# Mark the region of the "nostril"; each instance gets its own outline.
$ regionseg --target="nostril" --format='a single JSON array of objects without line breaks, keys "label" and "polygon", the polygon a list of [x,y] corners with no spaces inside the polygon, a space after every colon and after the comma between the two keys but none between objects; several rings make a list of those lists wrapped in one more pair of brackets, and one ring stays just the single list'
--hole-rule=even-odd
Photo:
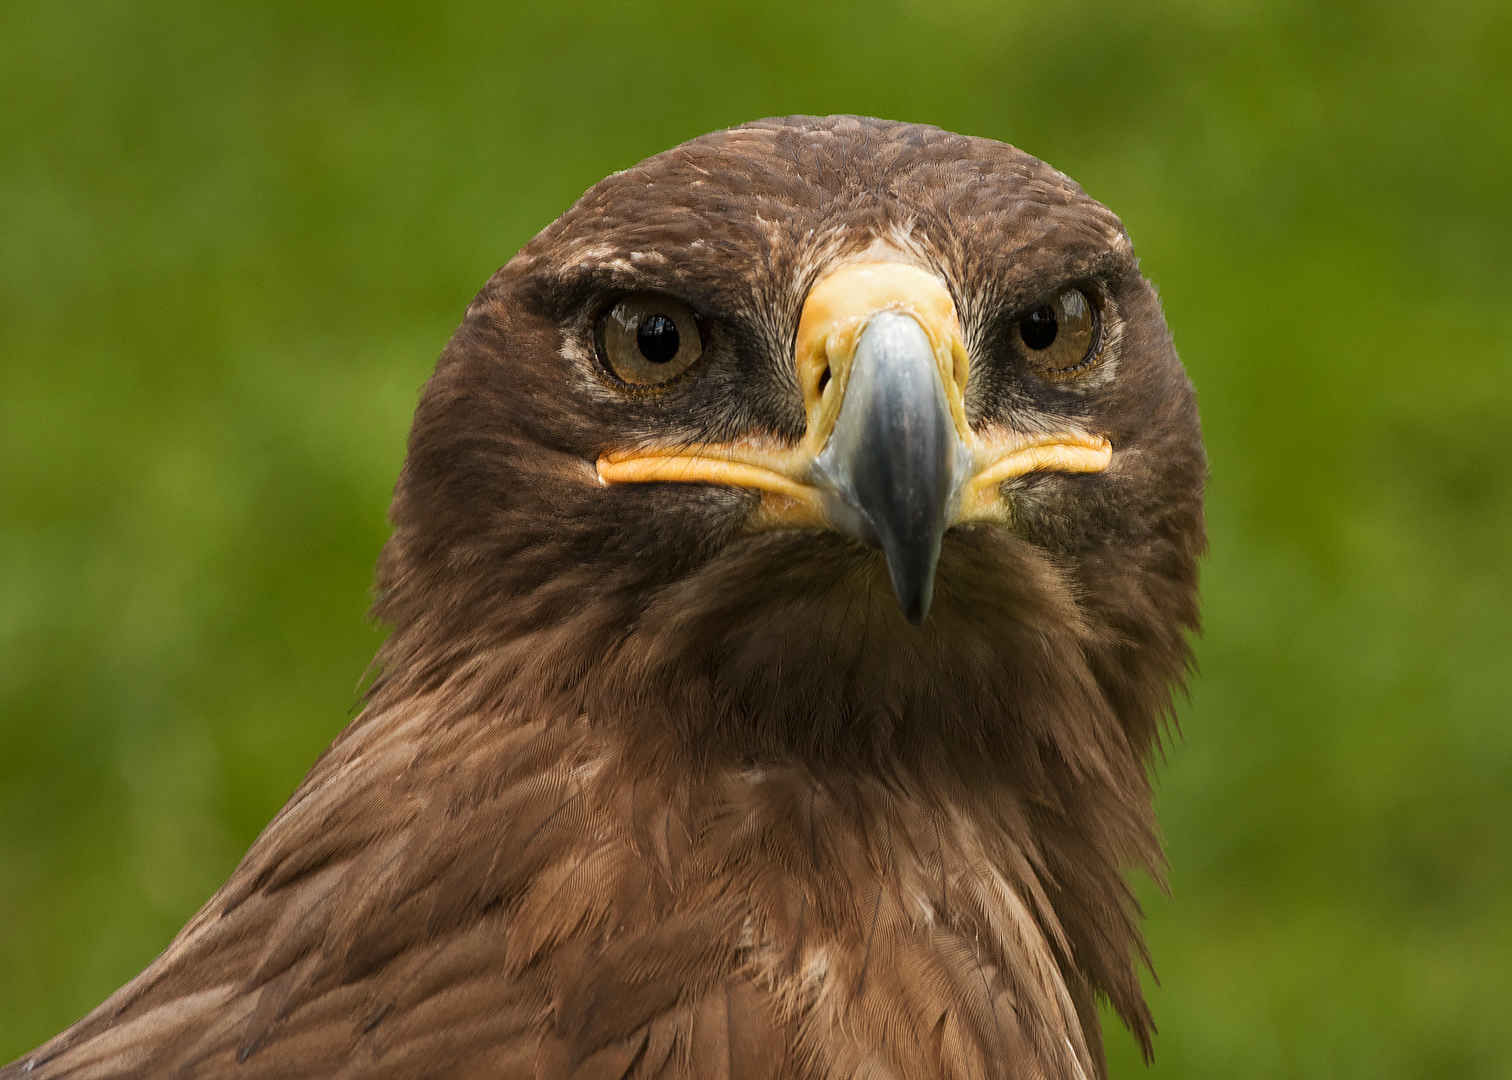
[{"label": "nostril", "polygon": [[822,396],[830,380],[831,376],[830,368],[826,365],[819,378],[817,389],[818,394]]}]

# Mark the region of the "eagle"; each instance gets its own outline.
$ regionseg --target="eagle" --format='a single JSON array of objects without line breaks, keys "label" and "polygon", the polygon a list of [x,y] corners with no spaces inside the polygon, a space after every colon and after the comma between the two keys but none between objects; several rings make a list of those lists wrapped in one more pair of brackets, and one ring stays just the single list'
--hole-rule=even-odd
[{"label": "eagle", "polygon": [[1163,868],[1148,773],[1192,657],[1206,464],[1193,390],[1121,221],[1064,175],[1013,146],[918,125],[839,115],[763,120],[696,138],[599,182],[488,280],[443,352],[418,405],[377,571],[375,618],[391,627],[361,713],[331,744],[224,885],[147,969],[74,1026],[2,1070],[0,1078],[461,1078],[774,1080],[1105,1077],[1099,1003],[1107,1004],[1148,1053],[1154,1029],[1139,977],[1149,961],[1126,872]]}]

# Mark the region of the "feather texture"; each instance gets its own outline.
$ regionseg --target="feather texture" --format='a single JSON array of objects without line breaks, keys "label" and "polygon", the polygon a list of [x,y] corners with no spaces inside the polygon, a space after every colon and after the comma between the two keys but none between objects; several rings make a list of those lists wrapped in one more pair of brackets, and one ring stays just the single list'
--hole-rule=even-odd
[{"label": "feather texture", "polygon": [[[713,134],[602,183],[493,277],[443,356],[417,416],[380,572],[378,616],[393,625],[365,711],[329,748],[224,886],[148,969],[70,1030],[3,1070],[0,1080],[137,1077],[536,1077],[542,1079],[1094,1078],[1105,1073],[1095,1001],[1105,997],[1148,1050],[1153,1026],[1138,981],[1145,955],[1123,869],[1161,870],[1145,767],[1190,656],[1205,463],[1190,390],[1118,220],[1051,169],[1004,145],[882,121],[791,119]],[[604,447],[638,440],[801,434],[789,353],[801,301],[819,268],[882,239],[907,247],[947,276],[983,373],[968,402],[973,415],[1032,425],[1065,415],[1104,431],[1121,451],[1108,475],[1014,480],[1012,526],[964,525],[945,537],[932,618],[917,628],[900,618],[880,555],[835,533],[744,531],[754,495],[700,484],[599,485],[590,465]],[[707,340],[716,360],[674,407],[612,397],[582,369],[582,320],[606,290],[672,289],[723,315]],[[1054,283],[1096,274],[1118,319],[1117,378],[1077,387],[1027,381],[988,363],[1004,316]]]}]

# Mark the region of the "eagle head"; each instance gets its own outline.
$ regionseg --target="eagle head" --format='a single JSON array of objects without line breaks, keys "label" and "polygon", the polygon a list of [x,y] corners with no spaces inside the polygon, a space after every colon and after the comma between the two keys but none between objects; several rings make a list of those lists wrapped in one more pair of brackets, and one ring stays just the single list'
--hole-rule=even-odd
[{"label": "eagle head", "polygon": [[926,127],[852,117],[767,120],[695,139],[598,183],[497,273],[475,299],[423,395],[392,513],[396,530],[381,563],[377,614],[395,627],[383,663],[405,692],[454,680],[471,695],[560,694],[596,715],[635,720],[652,753],[723,759],[797,753],[810,761],[1014,764],[1053,744],[1070,769],[1103,768],[1127,746],[1145,752],[1190,657],[1183,631],[1195,627],[1205,461],[1192,391],[1121,221],[1063,175],[1012,146]]}]

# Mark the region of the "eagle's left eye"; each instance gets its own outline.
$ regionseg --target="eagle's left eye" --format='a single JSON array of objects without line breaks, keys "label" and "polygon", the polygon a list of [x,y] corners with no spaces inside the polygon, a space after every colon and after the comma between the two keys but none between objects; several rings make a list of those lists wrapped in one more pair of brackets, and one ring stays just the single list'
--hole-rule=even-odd
[{"label": "eagle's left eye", "polygon": [[1096,360],[1101,344],[1101,328],[1097,308],[1081,288],[1068,287],[1061,290],[1054,298],[1024,314],[1018,323],[1018,335],[1028,360],[1050,377],[1074,374],[1092,365]]},{"label": "eagle's left eye", "polygon": [[600,364],[613,378],[630,387],[639,388],[653,387],[669,383],[688,370],[701,356],[702,344],[697,318],[687,304],[672,297],[654,293],[634,293],[622,298],[600,317],[595,327],[595,345]]}]

